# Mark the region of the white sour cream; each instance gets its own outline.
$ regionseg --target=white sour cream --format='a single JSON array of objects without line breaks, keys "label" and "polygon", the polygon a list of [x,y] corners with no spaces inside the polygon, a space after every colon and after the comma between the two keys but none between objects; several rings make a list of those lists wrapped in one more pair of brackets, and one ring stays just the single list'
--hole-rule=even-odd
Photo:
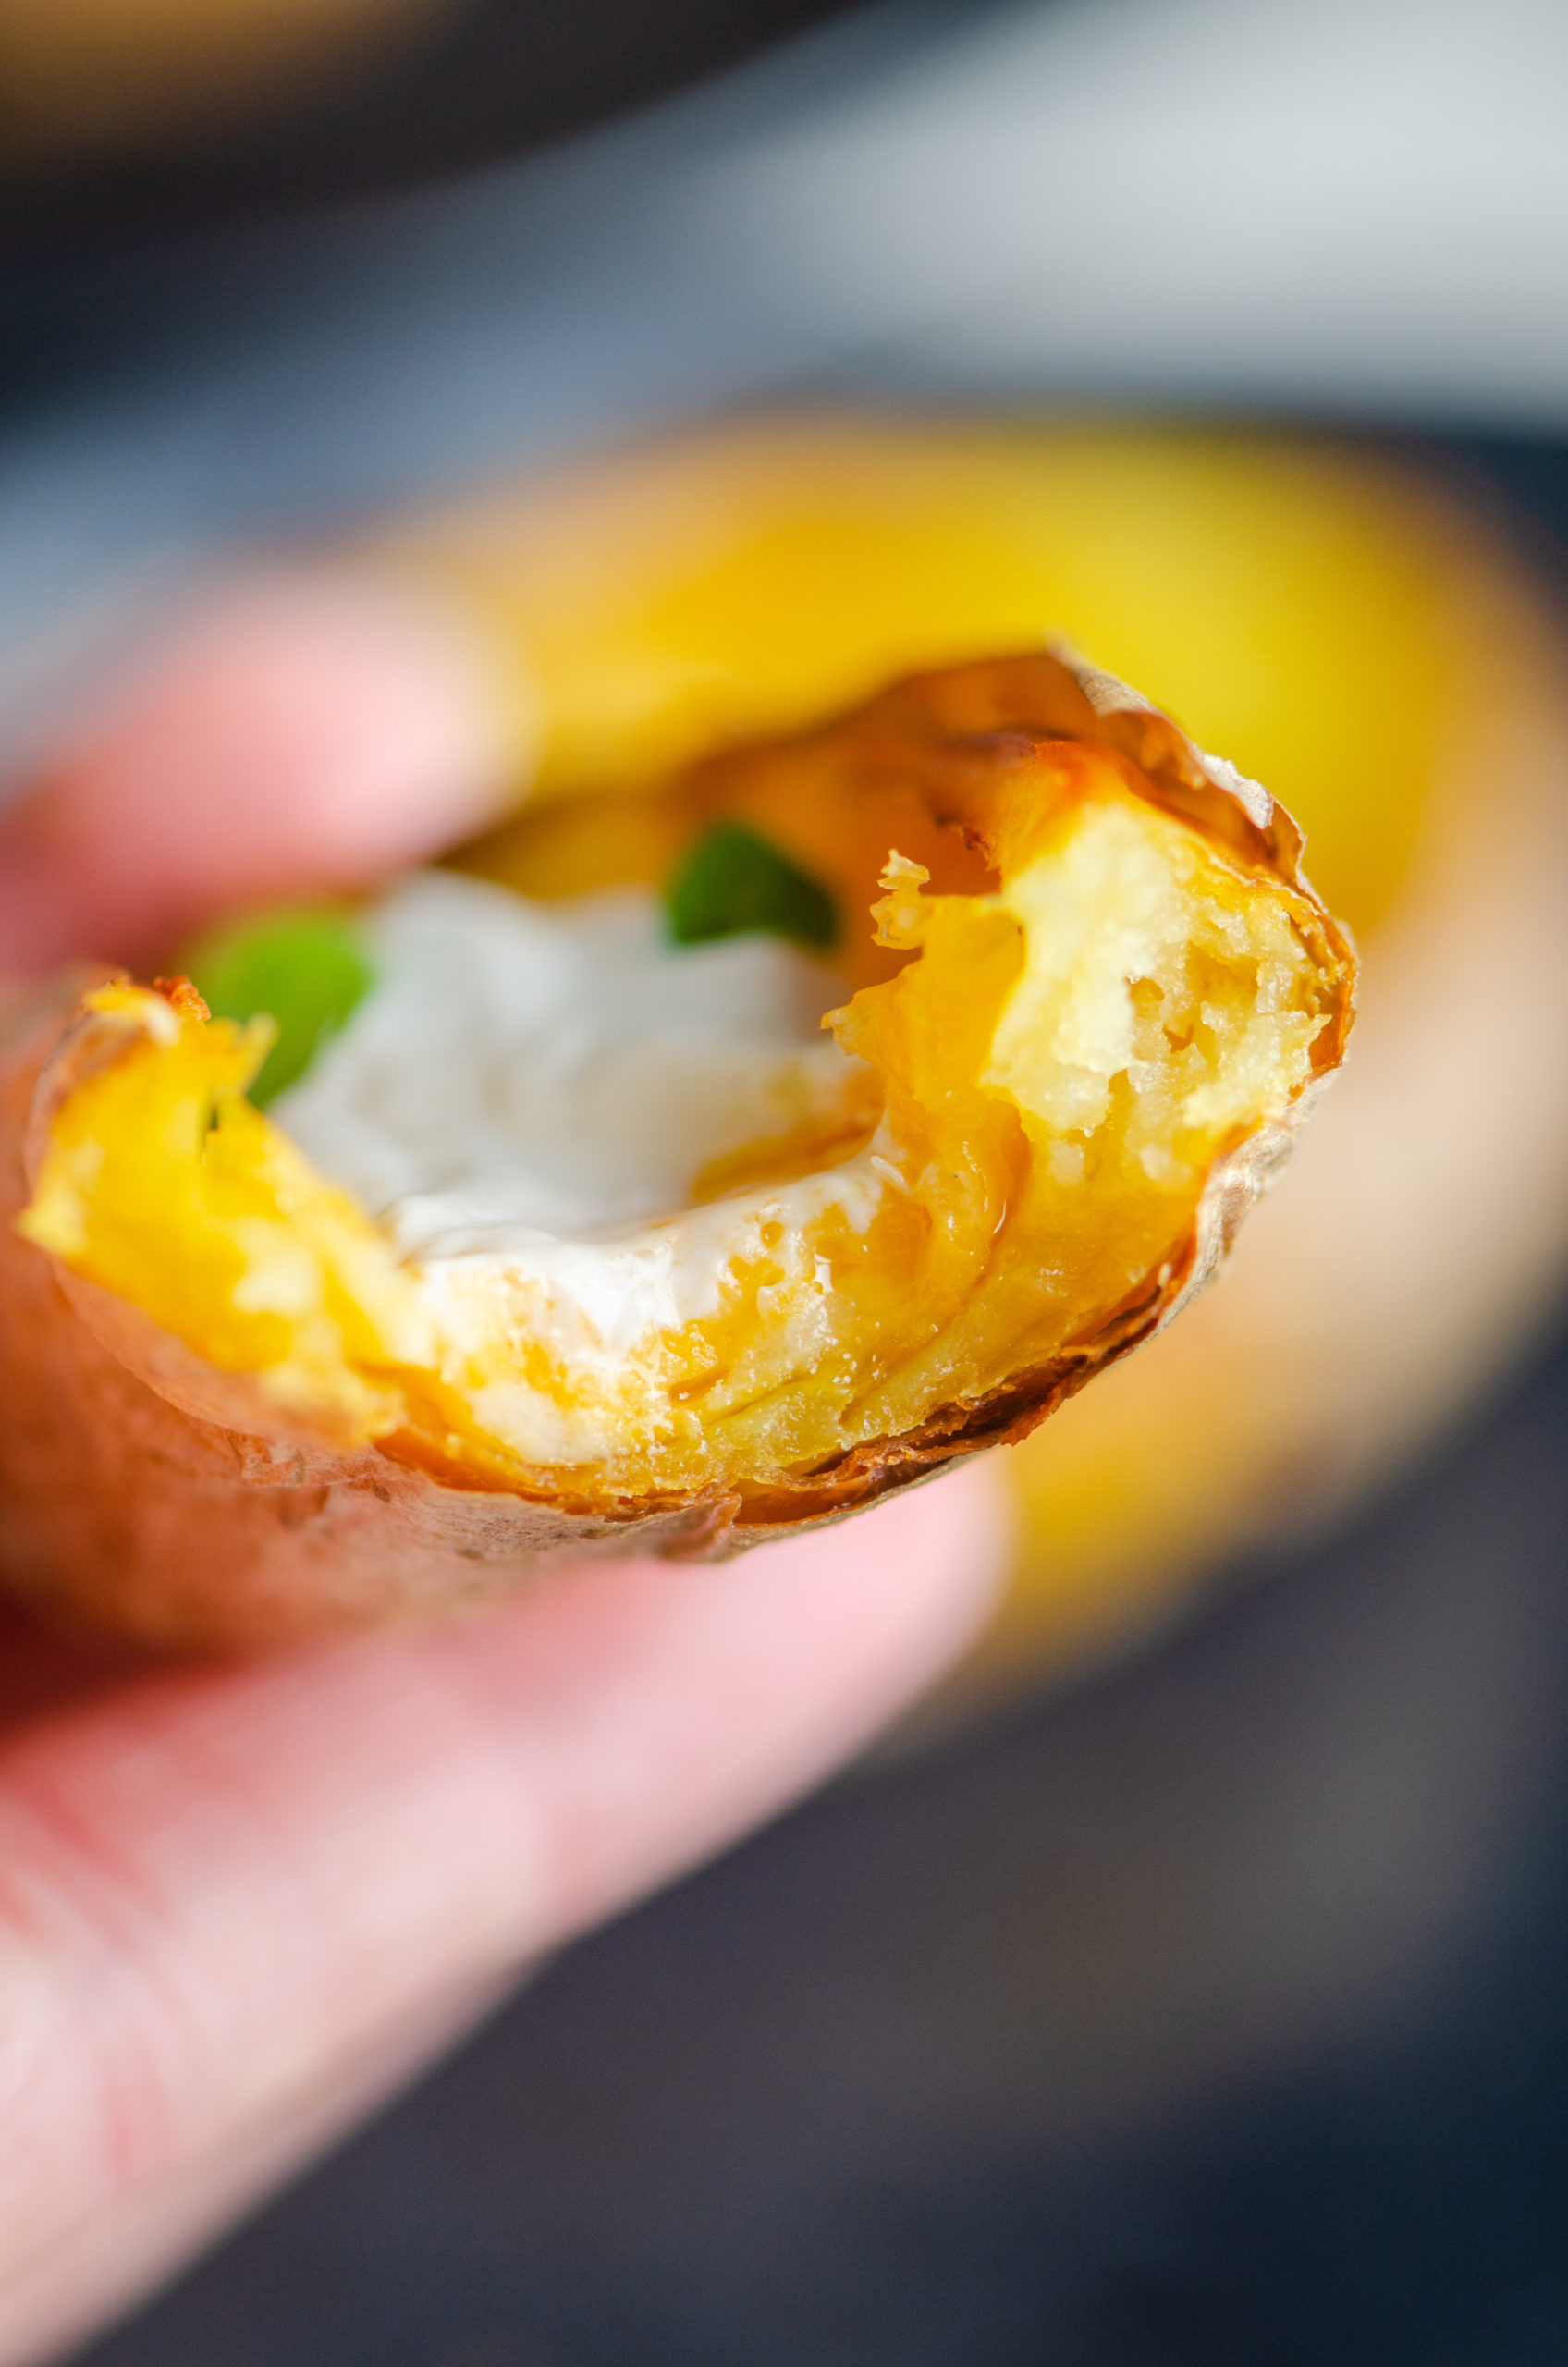
[{"label": "white sour cream", "polygon": [[559,1255],[541,1258],[546,1243],[606,1242],[689,1208],[694,1183],[706,1163],[839,1105],[852,1065],[819,1024],[845,990],[829,971],[774,938],[753,935],[685,949],[668,943],[656,898],[640,889],[545,905],[474,878],[434,871],[411,877],[368,922],[379,982],[273,1113],[318,1166],[386,1222],[402,1255],[420,1262],[486,1254],[562,1272]]}]

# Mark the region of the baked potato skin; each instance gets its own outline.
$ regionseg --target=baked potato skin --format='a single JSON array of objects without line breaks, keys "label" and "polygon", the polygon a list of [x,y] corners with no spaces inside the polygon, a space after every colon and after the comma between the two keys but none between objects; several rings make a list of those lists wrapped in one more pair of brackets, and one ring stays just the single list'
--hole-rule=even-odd
[{"label": "baked potato skin", "polygon": [[501,1593],[562,1550],[666,1552],[700,1542],[706,1513],[649,1512],[637,1522],[634,1550],[625,1523],[443,1484],[370,1448],[342,1453],[325,1441],[205,1419],[162,1395],[100,1336],[109,1311],[16,1230],[31,1191],[24,1153],[41,1088],[80,1008],[80,975],[8,1014],[0,1056],[0,1563],[6,1585],[53,1618],[117,1633],[159,1650],[249,1652]]},{"label": "baked potato skin", "polygon": [[[591,1502],[537,1500],[470,1474],[427,1468],[401,1433],[347,1450],[266,1408],[245,1382],[214,1373],[135,1311],[72,1276],[17,1230],[31,1195],[48,1118],[82,1052],[82,997],[94,981],[78,973],[9,1006],[0,1055],[0,1559],[6,1583],[51,1615],[166,1651],[247,1653],[492,1598],[579,1555],[720,1556],[852,1513],[986,1446],[1021,1438],[1093,1377],[1157,1331],[1216,1269],[1245,1209],[1272,1179],[1317,1093],[1341,1058],[1351,1016],[1354,961],[1342,936],[1315,904],[1337,997],[1335,1018],[1314,1052],[1315,1082],[1284,1112],[1215,1161],[1179,1250],[1059,1355],[974,1401],[945,1406],[909,1433],[857,1445],[827,1466],[752,1490]],[[1108,744],[1140,772],[1149,802],[1183,816],[1213,841],[1300,893],[1300,832],[1261,791],[1197,753],[1173,725],[1119,684],[1072,660],[1041,655],[912,680],[878,704],[939,726],[954,702],[1003,729],[1011,717],[1057,736]]]}]

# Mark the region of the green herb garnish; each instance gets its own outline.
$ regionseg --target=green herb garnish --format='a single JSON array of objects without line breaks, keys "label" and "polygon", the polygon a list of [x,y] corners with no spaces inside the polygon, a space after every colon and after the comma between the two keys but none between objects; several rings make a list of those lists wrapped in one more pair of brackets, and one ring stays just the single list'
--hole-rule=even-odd
[{"label": "green herb garnish", "polygon": [[721,823],[709,829],[692,847],[665,889],[668,931],[675,943],[693,944],[751,932],[773,934],[815,950],[828,950],[838,942],[839,928],[837,906],[828,890],[761,834],[741,823]]},{"label": "green herb garnish", "polygon": [[214,1015],[242,1022],[265,1012],[276,1022],[278,1036],[250,1089],[250,1100],[263,1108],[306,1073],[323,1042],[342,1027],[374,981],[374,973],[357,928],[342,912],[319,905],[265,914],[216,931],[190,951],[183,966]]}]

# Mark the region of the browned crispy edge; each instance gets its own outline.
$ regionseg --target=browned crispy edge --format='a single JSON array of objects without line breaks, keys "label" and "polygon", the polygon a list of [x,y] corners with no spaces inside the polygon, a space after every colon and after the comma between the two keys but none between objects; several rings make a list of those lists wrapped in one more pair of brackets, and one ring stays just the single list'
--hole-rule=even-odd
[{"label": "browned crispy edge", "polygon": [[[1328,948],[1345,963],[1343,1006],[1317,1050],[1320,1073],[1285,1116],[1218,1161],[1182,1247],[1088,1335],[980,1399],[944,1407],[910,1433],[859,1444],[826,1466],[755,1490],[570,1505],[435,1477],[373,1445],[347,1449],[282,1423],[248,1383],[222,1377],[135,1311],[71,1278],[16,1232],[43,1119],[101,1046],[81,1022],[82,972],[9,1006],[0,1083],[0,1560],[6,1582],[60,1618],[118,1630],[162,1650],[247,1651],[490,1598],[578,1556],[717,1557],[843,1516],[991,1445],[1021,1438],[1095,1375],[1159,1329],[1216,1269],[1245,1209],[1271,1180],[1345,1044],[1354,963],[1345,940],[1319,906]],[[1028,679],[1031,729],[1111,745],[1144,774],[1151,795],[1241,856],[1311,896],[1300,874],[1301,832],[1265,791],[1199,752],[1166,716],[1064,652],[1003,663]],[[918,696],[925,677],[899,687]]]}]

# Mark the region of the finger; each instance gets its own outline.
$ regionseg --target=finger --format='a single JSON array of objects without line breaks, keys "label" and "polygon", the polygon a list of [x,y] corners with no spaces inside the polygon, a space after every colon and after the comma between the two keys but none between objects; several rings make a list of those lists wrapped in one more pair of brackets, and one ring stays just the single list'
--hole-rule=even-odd
[{"label": "finger", "polygon": [[149,1672],[149,1655],[110,1638],[68,1635],[40,1625],[16,1605],[0,1601],[0,1737],[20,1726],[108,1696]]},{"label": "finger", "polygon": [[0,816],[0,963],[14,974],[78,955],[145,964],[166,957],[197,926],[236,905],[350,889],[448,845],[492,818],[503,783],[525,763],[525,696],[472,617],[389,580],[325,569],[283,572],[227,586],[106,693],[99,709],[60,733],[49,769]]},{"label": "finger", "polygon": [[355,2067],[421,2023],[695,1859],[808,1784],[909,1700],[958,1650],[983,1614],[1001,1564],[1005,1534],[992,1472],[976,1466],[852,1524],[713,1568],[636,1563],[581,1569],[487,1619],[225,1674],[165,1674],[18,1736],[0,1764],[0,2361],[15,2361],[58,2343],[166,2266],[209,2227],[215,2196],[239,2200],[259,2162],[273,2174],[319,2128],[320,2098],[354,2086]]},{"label": "finger", "polygon": [[515,1967],[507,1981],[433,1997],[388,2027],[354,2032],[308,2088],[269,2100],[245,2118],[232,2121],[167,2170],[127,2187],[20,2270],[0,2303],[0,2358],[6,2367],[55,2367],[64,2349],[104,2325],[227,2230],[307,2161],[342,2137],[448,2046],[468,2033],[516,1982]]}]

